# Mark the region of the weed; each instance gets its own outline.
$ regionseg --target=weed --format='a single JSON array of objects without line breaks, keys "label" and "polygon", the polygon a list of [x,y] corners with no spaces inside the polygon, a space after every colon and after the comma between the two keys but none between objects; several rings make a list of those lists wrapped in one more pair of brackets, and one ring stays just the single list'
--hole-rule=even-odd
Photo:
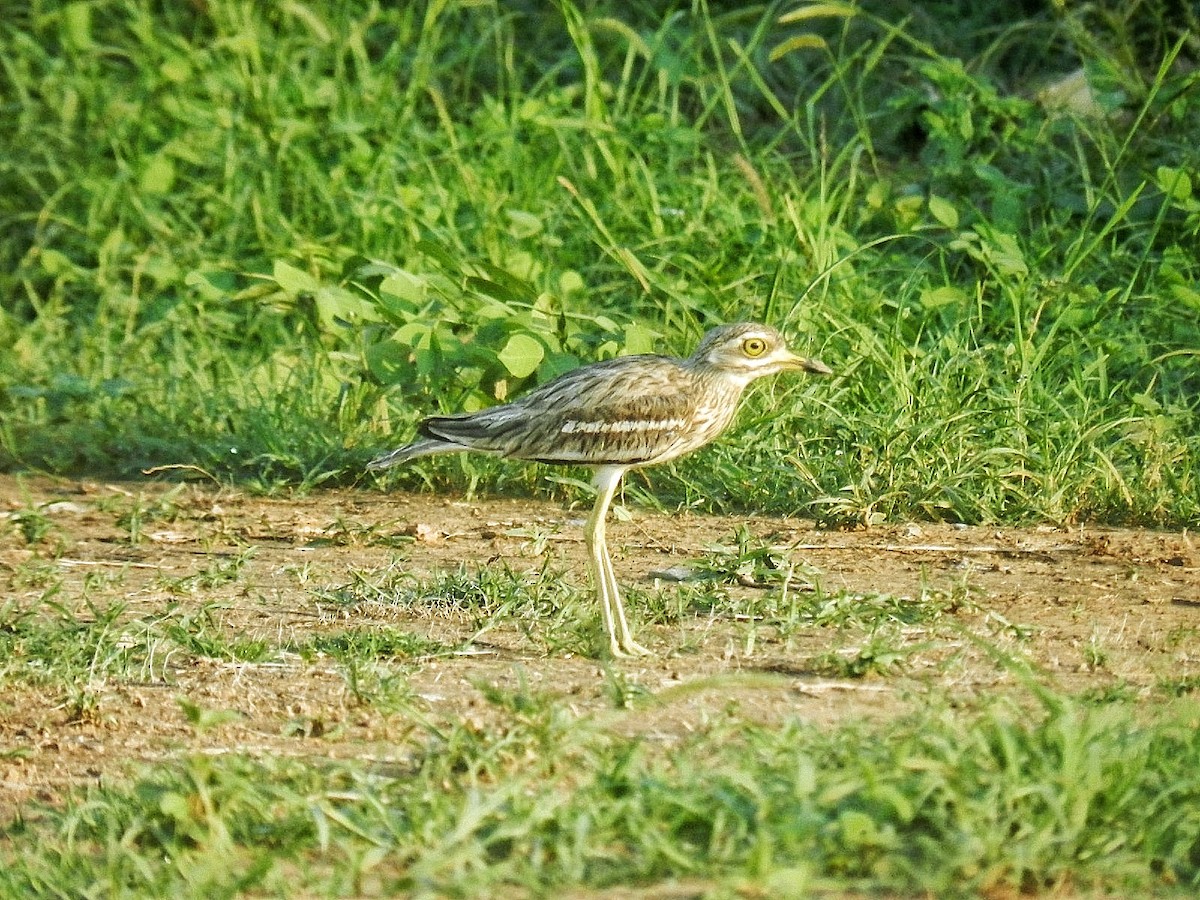
[{"label": "weed", "polygon": [[176,499],[183,489],[183,485],[179,485],[166,493],[148,500],[140,494],[129,498],[114,498],[106,503],[99,503],[97,508],[117,507],[116,525],[127,532],[129,543],[135,545],[141,543],[143,526],[153,522],[173,522],[179,517],[179,508]]},{"label": "weed", "polygon": [[1096,635],[1092,635],[1082,649],[1084,664],[1089,671],[1101,670],[1107,667],[1110,652],[1105,648]]},{"label": "weed", "polygon": [[1188,675],[1170,678],[1160,678],[1156,685],[1156,690],[1168,696],[1180,697],[1195,693],[1200,690],[1200,676],[1194,675]]},{"label": "weed", "polygon": [[446,652],[448,648],[436,641],[415,634],[382,627],[360,628],[337,632],[312,635],[302,644],[289,648],[302,654],[323,653],[344,661],[353,658],[364,658],[370,660],[385,658],[412,658],[438,655]]},{"label": "weed", "polygon": [[466,621],[474,631],[470,641],[477,641],[496,627],[516,622],[525,637],[555,652],[566,650],[578,652],[592,643],[592,628],[579,629],[581,593],[559,573],[546,569],[518,572],[506,565],[436,572],[428,579],[417,578],[394,562],[378,573],[354,572],[354,581],[343,586],[318,592],[319,599],[347,607],[369,602],[387,608]]},{"label": "weed", "polygon": [[871,633],[863,644],[821,654],[813,658],[809,663],[812,671],[822,676],[838,678],[861,678],[871,675],[882,675],[895,674],[907,658],[922,648],[906,644],[898,633],[879,628]]},{"label": "weed", "polygon": [[10,600],[0,610],[0,655],[4,660],[2,678],[63,691],[60,706],[68,711],[68,718],[77,721],[89,718],[107,684],[145,671],[150,651],[136,624],[127,621],[127,605],[122,602],[95,603],[85,595],[76,603],[63,597],[61,590],[53,590],[29,605]]},{"label": "weed", "polygon": [[165,579],[164,586],[173,593],[183,594],[209,590],[241,581],[243,569],[254,555],[254,548],[249,547],[236,553],[214,553],[210,562],[203,570],[195,574],[173,579]]},{"label": "weed", "polygon": [[53,522],[41,511],[34,509],[25,509],[10,514],[9,519],[19,532],[26,544],[31,545],[41,544],[52,532],[54,528]]},{"label": "weed", "polygon": [[209,709],[201,706],[183,697],[178,697],[177,702],[188,723],[197,734],[201,734],[229,723],[239,720],[242,715],[235,710],[225,709]]},{"label": "weed", "polygon": [[1111,684],[1086,690],[1079,695],[1079,702],[1087,704],[1101,705],[1108,704],[1133,703],[1137,702],[1144,692],[1137,686],[1123,679]]},{"label": "weed", "polygon": [[606,667],[604,673],[604,682],[605,692],[609,698],[614,709],[628,709],[633,707],[638,701],[649,697],[650,693],[645,687],[639,684],[626,673],[615,667]]},{"label": "weed", "polygon": [[336,655],[350,698],[355,705],[373,707],[384,712],[404,711],[412,716],[415,699],[414,692],[404,672],[398,672],[364,654],[352,652],[343,652]]},{"label": "weed", "polygon": [[412,543],[413,539],[409,534],[385,534],[380,526],[350,522],[340,517],[323,529],[321,538],[313,543],[317,545],[352,546],[373,546],[398,547]]},{"label": "weed", "polygon": [[260,662],[273,658],[277,649],[264,639],[248,638],[229,633],[218,621],[219,606],[210,602],[193,611],[170,610],[154,623],[154,628],[180,648],[192,655],[214,659],[250,662]]},{"label": "weed", "polygon": [[813,567],[793,562],[786,547],[769,544],[753,536],[744,524],[735,531],[732,545],[715,547],[700,565],[696,575],[748,587],[765,587],[782,583],[786,591],[798,574],[802,579],[794,588],[804,590],[821,574]]}]

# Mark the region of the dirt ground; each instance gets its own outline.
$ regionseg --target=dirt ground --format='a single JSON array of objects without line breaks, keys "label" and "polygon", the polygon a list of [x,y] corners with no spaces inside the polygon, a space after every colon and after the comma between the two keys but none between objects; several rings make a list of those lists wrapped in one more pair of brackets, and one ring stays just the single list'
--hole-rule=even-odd
[{"label": "dirt ground", "polygon": [[[656,656],[615,662],[551,648],[537,641],[539,622],[501,622],[481,636],[466,617],[380,603],[330,604],[329,591],[394,564],[421,573],[508,564],[514,571],[559,571],[588,591],[579,526],[587,510],[551,503],[341,490],[267,499],[202,483],[100,483],[0,476],[0,610],[35,607],[53,585],[52,600],[84,619],[114,602],[125,603],[122,621],[151,618],[169,609],[209,609],[220,633],[282,645],[322,632],[386,626],[433,638],[456,649],[426,658],[379,661],[408,680],[409,712],[358,701],[344,668],[328,657],[273,652],[269,662],[252,663],[163,649],[131,678],[97,678],[84,686],[91,701],[82,715],[74,691],[19,674],[4,674],[0,699],[0,822],[31,800],[58,802],[72,786],[125,777],[142,765],[190,753],[255,753],[387,761],[408,759],[429,722],[487,721],[505,713],[485,698],[487,685],[553,695],[579,716],[601,717],[604,727],[669,742],[725,716],[766,723],[798,718],[819,724],[895,714],[934,692],[965,702],[1013,686],[1015,675],[967,637],[976,634],[1033,662],[1040,677],[1064,690],[1123,690],[1154,701],[1168,682],[1190,690],[1200,682],[1200,549],[1192,534],[1085,527],[1067,530],[898,525],[851,531],[820,530],[807,520],[666,515],[631,508],[629,521],[612,521],[608,534],[620,580],[635,589],[654,590],[653,574],[696,563],[741,527],[817,573],[823,590],[914,598],[932,590],[960,599],[941,626],[911,628],[902,637],[915,648],[893,672],[837,679],[812,663],[824,650],[853,651],[845,636],[817,626],[784,637],[756,627],[752,615],[729,621],[699,613],[671,625],[646,625],[631,602],[638,639],[658,651]],[[187,703],[204,710],[236,711],[210,727],[198,727],[184,712]],[[728,590],[762,597],[762,588],[734,584]],[[203,578],[222,564],[234,577]],[[627,705],[613,699],[616,685],[633,699]]]}]

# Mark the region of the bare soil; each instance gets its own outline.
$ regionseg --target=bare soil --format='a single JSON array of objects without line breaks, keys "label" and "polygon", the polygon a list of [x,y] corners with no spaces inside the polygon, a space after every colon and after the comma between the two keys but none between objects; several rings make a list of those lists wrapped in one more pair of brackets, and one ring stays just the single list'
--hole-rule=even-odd
[{"label": "bare soil", "polygon": [[[636,602],[630,604],[638,639],[658,651],[654,657],[613,661],[550,648],[538,639],[539,622],[501,622],[481,636],[465,615],[378,603],[341,606],[328,602],[329,590],[394,564],[419,573],[507,565],[515,571],[561,571],[588,592],[579,526],[587,509],[523,500],[480,500],[343,490],[267,498],[201,484],[94,483],[0,476],[0,606],[34,607],[54,584],[53,601],[84,620],[115,602],[124,603],[123,621],[207,606],[221,632],[278,645],[353,627],[397,627],[459,648],[430,658],[381,660],[411,685],[411,703],[400,710],[363,702],[336,660],[285,653],[260,664],[164,650],[136,679],[96,679],[84,686],[90,701],[82,711],[74,689],[9,674],[0,697],[0,822],[32,799],[59,803],[72,786],[126,777],[142,765],[190,753],[241,753],[404,761],[428,735],[428,723],[477,722],[482,729],[506,713],[484,696],[488,685],[552,695],[604,727],[669,742],[726,717],[765,724],[796,718],[820,725],[897,714],[935,694],[961,704],[1020,686],[1014,672],[967,637],[976,634],[1033,662],[1038,677],[1068,691],[1121,689],[1156,703],[1200,672],[1200,550],[1191,534],[1089,527],[1016,529],[913,524],[834,532],[797,519],[665,515],[633,509],[630,521],[613,521],[608,532],[619,578],[633,589],[654,590],[653,574],[695,562],[741,527],[818,571],[822,590],[915,597],[932,590],[962,599],[940,627],[910,629],[911,652],[892,672],[833,679],[812,663],[830,648],[854,652],[837,630],[816,627],[781,636],[743,616],[731,622],[698,613],[668,626],[641,623]],[[199,728],[185,714],[184,704],[238,713],[213,727]],[[48,523],[32,542],[19,525],[31,509]],[[241,566],[225,584],[201,577],[223,562]],[[631,702],[614,699],[614,684],[625,690]],[[761,588],[731,585],[751,597]]]}]

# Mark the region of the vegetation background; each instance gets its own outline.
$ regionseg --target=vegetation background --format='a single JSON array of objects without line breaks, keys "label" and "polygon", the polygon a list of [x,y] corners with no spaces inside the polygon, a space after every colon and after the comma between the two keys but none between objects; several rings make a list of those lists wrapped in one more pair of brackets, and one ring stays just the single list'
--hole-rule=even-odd
[{"label": "vegetation background", "polygon": [[[687,353],[709,325],[743,318],[769,321],[838,371],[832,380],[781,379],[754,387],[732,434],[688,460],[630,481],[633,498],[671,508],[801,515],[839,526],[915,520],[971,523],[1099,523],[1194,528],[1200,517],[1200,17],[1185,0],[826,2],[438,0],[402,4],[0,0],[0,470],[109,477],[180,465],[262,493],[366,482],[365,461],[406,438],[423,414],[492,404],[582,362],[629,352]],[[436,649],[427,638],[379,629],[312,635],[304,645],[241,636],[213,605],[134,616],[121,602],[99,605],[100,578],[73,589],[40,554],[55,532],[43,509],[14,513],[0,535],[21,542],[33,561],[4,571],[12,596],[0,598],[0,683],[86,714],[106,683],[130,684],[199,658],[248,665],[331,657],[363,708],[425,736],[409,767],[201,753],[148,766],[144,778],[82,791],[68,804],[20,814],[0,837],[0,896],[449,895],[591,891],[700,879],[692,894],[801,897],[812,891],[1010,897],[1021,891],[1193,894],[1200,883],[1200,748],[1190,672],[1151,695],[1121,686],[1087,699],[1045,687],[1031,668],[995,653],[1021,686],[1017,697],[964,709],[925,684],[920,713],[881,725],[751,727],[733,715],[669,749],[624,737],[551,692],[480,690],[503,727],[427,721],[406,680]],[[782,590],[738,614],[851,633],[868,651],[841,665],[847,678],[889,670],[913,627],[942,627],[973,648],[986,640],[954,629],[964,597],[795,599]],[[458,590],[496,620],[580,593],[550,574],[532,587],[511,574],[397,583],[392,565],[341,591],[347,609],[369,592],[412,605]],[[395,486],[527,493],[578,491],[571,475],[468,456],[430,460],[387,476]],[[251,549],[162,590],[207,596],[238,584]],[[175,516],[170,498],[119,512],[131,546],[152,516]],[[771,551],[741,535],[726,569],[773,570]],[[183,697],[179,706],[198,736],[236,717]],[[638,694],[621,670],[605,669],[605,687],[621,710]],[[1170,654],[1197,636],[1193,627],[1170,635]],[[21,761],[19,745],[0,747],[0,764]]]},{"label": "vegetation background", "polygon": [[[493,403],[579,362],[626,352],[687,353],[707,326],[728,320],[767,319],[839,370],[837,381],[760,389],[730,440],[659,476],[641,499],[711,508],[747,507],[843,522],[920,517],[960,521],[1087,521],[1182,525],[1199,522],[1200,201],[1195,7],[1185,2],[1059,3],[622,3],[452,2],[318,5],[205,2],[163,5],[118,1],[6,5],[0,87],[6,125],[0,178],[0,467],[132,474],[153,465],[188,464],[262,488],[358,480],[369,456],[406,436],[420,415]],[[543,472],[466,457],[430,463],[399,478],[413,487],[429,476],[523,492],[541,489]]]}]

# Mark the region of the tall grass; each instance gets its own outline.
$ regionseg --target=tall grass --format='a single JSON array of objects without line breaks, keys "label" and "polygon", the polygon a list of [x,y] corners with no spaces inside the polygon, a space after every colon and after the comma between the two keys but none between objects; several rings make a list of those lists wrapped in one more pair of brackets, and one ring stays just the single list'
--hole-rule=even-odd
[{"label": "tall grass", "polygon": [[[652,347],[682,354],[715,321],[768,318],[840,371],[836,381],[759,389],[732,436],[684,468],[652,476],[654,493],[672,502],[807,513],[845,522],[916,516],[970,521],[1079,520],[1181,525],[1200,520],[1197,462],[1198,240],[1196,33],[1149,2],[1121,14],[1068,3],[1056,12],[980,21],[967,5],[947,2],[899,13],[870,5],[556,4],[346,5],[328,10],[219,1],[164,10],[133,0],[91,4],[35,3],[0,24],[0,89],[10,126],[0,171],[0,466],[127,473],[157,463],[190,463],[266,486],[355,479],[364,459],[438,406],[481,406],[586,359]],[[501,477],[495,463],[459,460],[428,465],[468,482]],[[1073,108],[1053,105],[1066,83],[1084,87]],[[537,470],[505,475],[533,487]]]}]

